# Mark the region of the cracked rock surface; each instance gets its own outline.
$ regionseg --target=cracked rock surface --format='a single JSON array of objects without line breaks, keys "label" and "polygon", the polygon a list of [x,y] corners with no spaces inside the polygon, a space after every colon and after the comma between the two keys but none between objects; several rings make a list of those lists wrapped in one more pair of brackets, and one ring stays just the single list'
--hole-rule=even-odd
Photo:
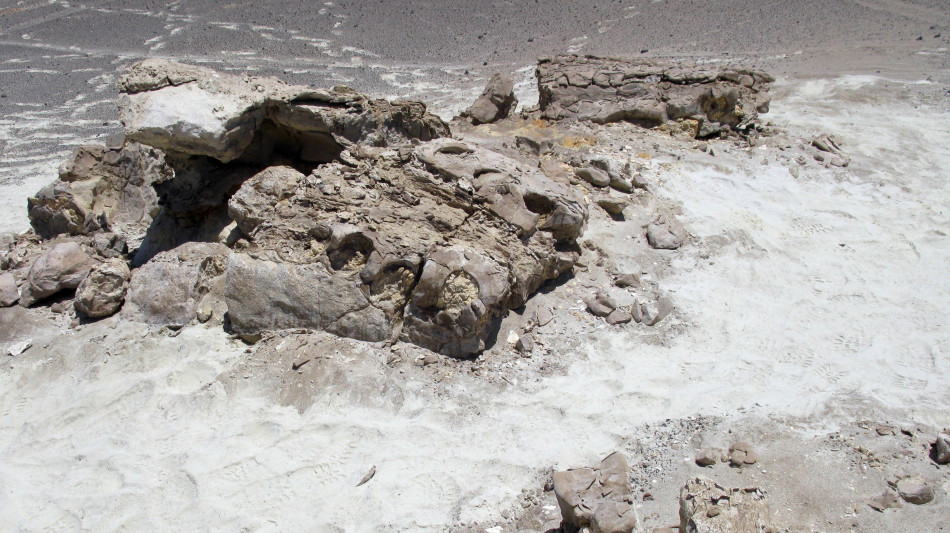
[{"label": "cracked rock surface", "polygon": [[574,244],[587,218],[587,209],[566,186],[553,182],[537,170],[496,153],[453,140],[441,139],[420,145],[410,151],[363,158],[354,166],[336,163],[320,166],[307,175],[288,166],[269,167],[245,182],[229,202],[229,213],[247,239],[247,245],[228,260],[226,297],[232,325],[239,333],[294,327],[309,327],[363,340],[382,341],[397,337],[447,355],[470,356],[483,350],[493,324],[509,309],[519,307],[545,282],[572,267],[578,256]]},{"label": "cracked rock surface", "polygon": [[647,60],[626,60],[589,56],[568,55],[542,59],[536,67],[542,117],[553,120],[574,119],[602,124],[621,121],[631,121],[654,127],[672,121],[682,121],[691,128],[694,137],[708,137],[727,129],[741,130],[749,126],[759,113],[767,113],[770,100],[767,90],[774,79],[766,73],[750,70],[711,66],[694,66],[664,63]]}]

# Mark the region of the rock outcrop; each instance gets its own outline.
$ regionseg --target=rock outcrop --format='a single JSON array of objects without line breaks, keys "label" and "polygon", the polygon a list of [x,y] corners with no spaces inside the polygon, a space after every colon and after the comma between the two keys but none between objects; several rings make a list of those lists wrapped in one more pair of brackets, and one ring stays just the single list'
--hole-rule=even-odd
[{"label": "rock outcrop", "polygon": [[386,146],[414,139],[424,141],[448,135],[448,127],[437,117],[427,113],[424,104],[417,102],[392,102],[374,99],[345,87],[327,90],[287,84],[274,78],[224,75],[207,68],[187,65],[163,59],[148,59],[131,66],[118,83],[120,91],[120,117],[128,139],[159,148],[170,154],[210,157],[223,163],[240,159],[246,162],[269,163],[276,155],[313,163],[329,162],[352,143],[373,146]]},{"label": "rock outcrop", "polygon": [[684,533],[760,533],[770,527],[770,516],[764,493],[756,487],[740,489],[728,489],[707,478],[699,476],[687,482],[680,492],[680,531]]},{"label": "rock outcrop", "polygon": [[758,113],[767,113],[770,100],[767,90],[774,78],[760,71],[708,66],[671,65],[648,60],[626,60],[589,56],[570,55],[543,59],[538,63],[537,74],[542,117],[554,120],[569,119],[586,120],[601,124],[620,121],[630,121],[653,127],[672,121],[690,121],[696,137],[712,136],[725,129],[742,130],[752,123]]},{"label": "rock outcrop", "polygon": [[639,520],[634,504],[634,498],[629,479],[629,469],[626,459],[618,451],[604,458],[597,467],[555,472],[553,478],[553,488],[561,512],[563,524],[577,528],[587,527],[594,533],[630,533],[639,527]]},{"label": "rock outcrop", "polygon": [[514,84],[511,79],[497,72],[490,79],[479,98],[462,114],[471,118],[473,124],[491,123],[508,117],[516,109],[518,101],[514,93]]},{"label": "rock outcrop", "polygon": [[[576,242],[588,218],[587,208],[567,184],[554,182],[534,166],[486,149],[446,138],[448,127],[419,103],[375,100],[346,88],[322,89],[288,85],[276,79],[233,76],[165,60],[147,60],[133,65],[120,80],[120,113],[127,137],[120,147],[82,147],[64,167],[58,181],[30,200],[31,219],[42,236],[81,235],[104,259],[131,260],[131,279],[112,261],[92,273],[78,296],[74,307],[88,317],[107,316],[121,307],[124,318],[160,325],[181,326],[200,316],[227,315],[232,330],[248,339],[273,329],[312,328],[366,341],[404,340],[450,356],[467,357],[483,351],[504,314],[521,305],[547,281],[572,268],[580,254]],[[505,92],[503,82],[488,97],[506,114],[514,100],[493,98]],[[50,292],[30,289],[25,300],[31,302]]]},{"label": "rock outcrop", "polygon": [[573,245],[587,219],[586,208],[565,185],[553,182],[536,170],[494,152],[442,138],[398,154],[362,159],[353,167],[337,163],[323,165],[306,175],[290,167],[270,167],[246,181],[229,202],[229,213],[249,242],[247,248],[228,260],[226,297],[233,328],[242,333],[289,327],[316,328],[359,339],[377,341],[399,338],[448,355],[468,356],[483,350],[490,330],[506,311],[521,305],[545,282],[571,267],[578,257]]}]

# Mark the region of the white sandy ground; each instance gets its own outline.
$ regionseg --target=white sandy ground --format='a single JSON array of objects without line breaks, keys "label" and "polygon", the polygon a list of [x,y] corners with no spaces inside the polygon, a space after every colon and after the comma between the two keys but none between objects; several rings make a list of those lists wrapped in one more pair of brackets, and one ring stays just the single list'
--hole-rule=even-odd
[{"label": "white sandy ground", "polygon": [[[246,348],[213,328],[187,327],[177,337],[149,334],[143,326],[110,327],[112,320],[74,330],[37,332],[24,325],[35,346],[0,368],[0,531],[443,531],[454,525],[489,522],[516,511],[520,491],[538,485],[546,468],[587,465],[608,454],[645,422],[701,414],[732,414],[745,407],[776,415],[802,416],[834,410],[837,402],[860,397],[906,412],[909,419],[937,426],[950,426],[950,337],[946,322],[950,305],[950,212],[950,113],[920,101],[914,86],[867,77],[780,83],[769,119],[804,138],[826,131],[838,134],[853,162],[850,168],[829,170],[810,165],[796,179],[775,160],[773,147],[722,151],[714,158],[694,150],[670,164],[655,192],[682,205],[683,220],[697,243],[725,236],[725,246],[706,255],[695,243],[680,250],[661,286],[672,294],[678,313],[665,327],[680,331],[661,342],[643,342],[642,328],[604,329],[594,336],[561,340],[566,372],[513,386],[464,378],[437,387],[407,376],[401,391],[381,390],[377,401],[352,401],[337,389],[303,412],[276,404],[252,374],[240,375]],[[588,236],[623,263],[623,235],[593,223]],[[353,347],[336,357],[379,357],[358,343],[345,342]],[[378,472],[366,486],[353,487],[372,464]],[[384,370],[383,361],[373,359],[360,364]]]}]

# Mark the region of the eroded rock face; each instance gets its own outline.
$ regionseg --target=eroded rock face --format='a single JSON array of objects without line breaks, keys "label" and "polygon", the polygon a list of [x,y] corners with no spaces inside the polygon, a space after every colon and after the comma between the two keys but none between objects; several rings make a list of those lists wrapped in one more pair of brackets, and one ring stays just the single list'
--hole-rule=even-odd
[{"label": "eroded rock face", "polygon": [[224,244],[195,242],[182,245],[172,250],[160,253],[132,273],[127,301],[122,311],[122,317],[151,324],[180,326],[189,323],[195,318],[198,304],[211,289],[216,278],[223,275],[229,250]]},{"label": "eroded rock face", "polygon": [[418,102],[392,102],[371,99],[366,95],[344,88],[329,90],[290,85],[273,78],[225,75],[203,67],[186,65],[163,59],[148,59],[131,66],[118,83],[120,91],[120,116],[128,138],[174,154],[210,157],[224,163],[240,159],[260,162],[273,159],[274,153],[304,161],[329,162],[351,143],[384,146],[412,139],[427,140],[446,135],[449,129],[440,119],[426,112],[425,105]]},{"label": "eroded rock face", "polygon": [[134,142],[120,147],[111,147],[92,145],[78,147],[71,158],[61,166],[58,180],[40,190],[36,195],[28,199],[29,218],[36,233],[45,238],[52,238],[58,235],[72,235],[91,234],[102,230],[118,232],[134,245],[141,241],[149,225],[159,208],[156,194],[152,187],[153,182],[170,178],[173,171],[165,164],[163,152]]},{"label": "eroded rock face", "polygon": [[695,120],[696,137],[710,136],[720,132],[723,128],[742,129],[752,122],[758,114],[767,112],[770,100],[767,90],[773,78],[764,72],[709,66],[695,67],[680,65],[663,64],[648,60],[625,60],[587,56],[570,55],[540,60],[537,71],[542,117],[555,120],[568,119],[587,120],[601,124],[620,121],[632,121],[653,127],[674,120]]},{"label": "eroded rock face", "polygon": [[520,305],[544,283],[571,267],[578,257],[573,245],[587,219],[587,210],[569,188],[550,180],[540,172],[494,152],[444,138],[420,145],[403,160],[395,154],[365,159],[354,167],[336,163],[323,165],[307,175],[290,167],[270,167],[246,181],[229,202],[229,214],[250,242],[244,253],[233,255],[228,262],[226,295],[232,325],[237,332],[252,333],[268,329],[303,327],[322,329],[345,336],[376,342],[397,337],[448,355],[466,357],[482,351],[493,324],[507,311]]},{"label": "eroded rock face", "polygon": [[727,489],[704,477],[698,476],[685,484],[680,493],[680,531],[688,533],[759,533],[766,530],[770,525],[770,517],[764,494],[756,488],[740,489]]},{"label": "eroded rock face", "polygon": [[76,289],[96,262],[87,255],[81,246],[74,242],[64,242],[56,245],[37,259],[30,268],[27,278],[20,290],[20,305],[28,307],[65,289]]},{"label": "eroded rock face", "polygon": [[589,527],[593,533],[630,533],[638,527],[639,521],[634,504],[634,498],[629,481],[629,468],[625,458],[618,451],[604,458],[597,467],[555,472],[553,479],[554,490],[564,523],[577,528]]}]

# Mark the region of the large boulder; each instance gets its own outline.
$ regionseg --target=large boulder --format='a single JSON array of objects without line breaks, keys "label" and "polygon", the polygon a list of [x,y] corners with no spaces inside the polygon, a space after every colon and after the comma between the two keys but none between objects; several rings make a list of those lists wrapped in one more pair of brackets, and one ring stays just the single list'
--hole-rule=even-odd
[{"label": "large boulder", "polygon": [[767,530],[771,523],[770,515],[763,491],[753,487],[738,489],[728,489],[705,477],[698,476],[685,484],[680,493],[680,531],[686,533],[760,533]]},{"label": "large boulder", "polygon": [[539,104],[543,117],[554,120],[569,119],[586,120],[601,124],[620,121],[631,121],[655,127],[666,122],[683,119],[697,121],[697,136],[717,134],[722,128],[743,129],[755,119],[758,113],[767,113],[770,99],[767,91],[774,78],[760,71],[706,65],[700,66],[661,63],[651,60],[626,60],[589,56],[568,55],[542,59],[536,68],[540,95]]},{"label": "large boulder", "polygon": [[90,272],[77,287],[74,305],[76,311],[85,316],[92,318],[99,318],[111,315],[118,311],[124,302],[131,274],[125,260],[114,258],[101,263],[94,268]]},{"label": "large boulder", "polygon": [[77,288],[96,262],[83,249],[80,245],[74,242],[65,242],[56,245],[37,259],[30,268],[27,278],[20,290],[20,305],[28,307],[63,290]]},{"label": "large boulder", "polygon": [[629,479],[629,467],[623,455],[616,452],[609,455],[596,467],[555,472],[553,478],[553,487],[564,524],[577,528],[588,527],[594,533],[629,533],[639,528],[639,520],[634,503],[634,498]]},{"label": "large boulder", "polygon": [[571,268],[578,257],[573,245],[587,219],[587,208],[567,186],[552,181],[539,171],[494,152],[447,138],[420,144],[406,159],[395,155],[364,159],[355,166],[334,163],[320,166],[307,176],[291,167],[269,167],[245,182],[229,202],[229,214],[249,241],[245,255],[235,255],[228,263],[226,296],[232,325],[238,333],[255,333],[269,328],[311,327],[365,340],[386,340],[398,334],[402,339],[451,356],[467,357],[484,350],[492,328],[509,309],[519,307],[546,281]]},{"label": "large boulder", "polygon": [[495,73],[490,79],[479,98],[462,114],[471,118],[474,124],[491,123],[508,117],[517,106],[518,101],[514,93],[514,84],[510,78],[499,73]]},{"label": "large boulder", "polygon": [[228,250],[224,244],[192,242],[184,244],[172,250],[160,253],[132,273],[126,304],[122,310],[122,316],[128,319],[155,325],[181,326],[195,320],[198,304],[211,289],[216,279],[224,273]]},{"label": "large boulder", "polygon": [[120,116],[128,138],[178,155],[211,157],[223,164],[238,159],[261,161],[272,158],[275,152],[305,161],[322,162],[333,160],[349,142],[382,146],[414,139],[425,140],[447,135],[449,129],[439,118],[426,112],[425,106],[418,102],[391,102],[373,99],[344,87],[329,90],[290,85],[276,79],[221,74],[208,68],[186,65],[163,59],[148,59],[131,66],[118,83]]}]

